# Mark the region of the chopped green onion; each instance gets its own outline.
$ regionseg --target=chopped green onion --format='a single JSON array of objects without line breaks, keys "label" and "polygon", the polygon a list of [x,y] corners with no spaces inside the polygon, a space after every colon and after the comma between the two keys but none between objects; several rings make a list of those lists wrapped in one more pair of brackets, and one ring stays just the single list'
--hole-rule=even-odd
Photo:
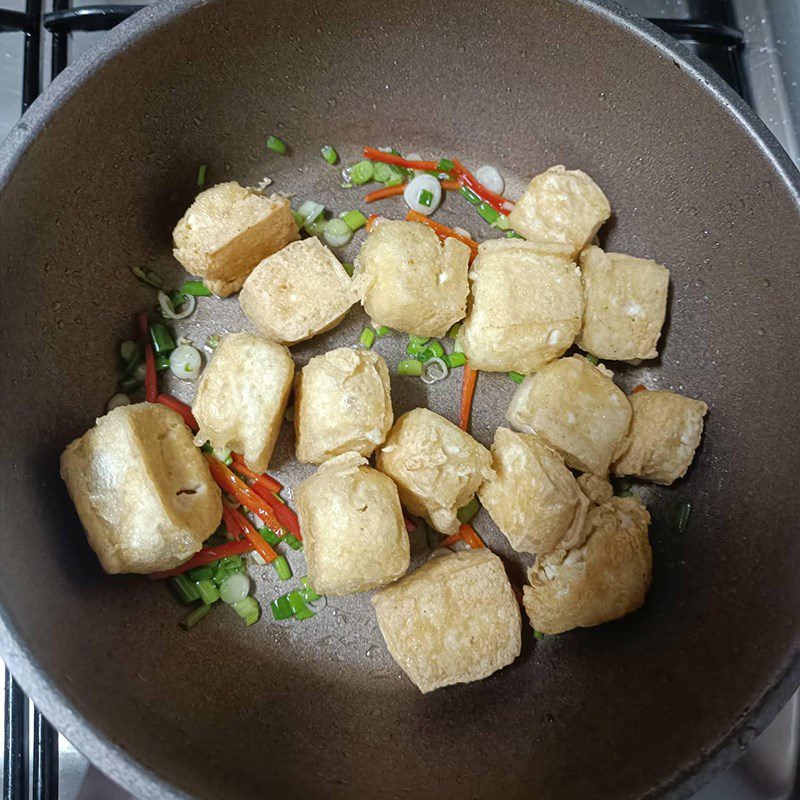
[{"label": "chopped green onion", "polygon": [[289,580],[293,575],[290,565],[284,556],[278,556],[272,563],[273,566],[280,580]]},{"label": "chopped green onion", "polygon": [[422,205],[426,207],[430,207],[433,201],[433,193],[425,189],[421,189],[419,193],[417,199],[420,205]]},{"label": "chopped green onion", "polygon": [[260,608],[257,602],[251,595],[235,603],[232,606],[238,614],[245,622],[249,626],[257,622],[260,616]]},{"label": "chopped green onion", "polygon": [[437,170],[443,172],[452,173],[455,168],[455,165],[453,161],[447,158],[443,158],[439,160],[437,166]]},{"label": "chopped green onion", "polygon": [[533,631],[535,639],[539,640],[539,641],[543,640],[545,635],[541,632],[536,630]]},{"label": "chopped green onion", "polygon": [[305,219],[301,213],[297,209],[292,209],[292,213],[295,222],[298,227],[302,229],[305,224]]},{"label": "chopped green onion", "polygon": [[267,543],[272,546],[276,546],[280,543],[281,539],[273,530],[265,526],[259,530],[260,535],[264,538]]},{"label": "chopped green onion", "polygon": [[296,620],[301,621],[309,619],[315,616],[314,612],[307,608],[306,608],[299,611],[294,615]]},{"label": "chopped green onion", "polygon": [[424,359],[424,354],[426,351],[426,346],[423,344],[418,344],[413,342],[409,342],[406,347],[406,352],[407,354],[415,357]]},{"label": "chopped green onion", "polygon": [[375,181],[382,183],[384,183],[392,179],[393,175],[393,172],[390,165],[382,162],[376,162],[373,167],[373,176]]},{"label": "chopped green onion", "polygon": [[132,376],[125,376],[118,383],[118,387],[120,391],[127,394],[133,392],[141,386],[142,382],[138,377]]},{"label": "chopped green onion", "polygon": [[405,182],[405,178],[402,176],[395,176],[384,182],[384,186],[388,188],[391,187],[400,185]]},{"label": "chopped green onion", "polygon": [[679,504],[677,508],[676,519],[676,526],[678,533],[683,534],[686,530],[692,510],[691,502],[685,501]]},{"label": "chopped green onion", "polygon": [[287,146],[284,141],[273,135],[269,135],[266,145],[269,150],[279,154],[286,154],[287,150]]},{"label": "chopped green onion", "polygon": [[346,223],[350,230],[355,232],[361,228],[366,224],[367,218],[360,211],[353,209],[341,215],[341,219]]},{"label": "chopped green onion", "polygon": [[376,338],[374,330],[368,327],[363,330],[359,340],[359,344],[363,347],[368,349],[372,347]]},{"label": "chopped green onion", "polygon": [[181,287],[180,292],[185,295],[202,296],[211,296],[212,294],[211,289],[210,291],[201,280],[185,281]]},{"label": "chopped green onion", "polygon": [[398,367],[398,374],[402,376],[420,376],[422,373],[422,363],[415,358],[410,359],[405,359],[399,362]]},{"label": "chopped green onion", "polygon": [[392,330],[388,327],[383,325],[377,329],[376,333],[379,338],[388,335]]},{"label": "chopped green onion", "polygon": [[220,599],[220,593],[215,583],[211,580],[201,580],[196,582],[196,584],[200,593],[200,597],[205,605],[211,605]]},{"label": "chopped green onion", "polygon": [[214,333],[209,336],[206,341],[206,345],[209,349],[214,350],[218,347],[224,335],[220,333]]},{"label": "chopped green onion", "polygon": [[198,582],[202,580],[211,580],[213,577],[214,568],[209,565],[205,565],[191,570],[188,573],[188,577],[193,581]]},{"label": "chopped green onion", "polygon": [[323,232],[323,236],[325,240],[330,246],[339,247],[346,245],[351,240],[353,231],[349,225],[342,219],[337,218],[329,220],[325,224]]},{"label": "chopped green onion", "polygon": [[299,590],[294,590],[286,595],[288,601],[290,605],[293,614],[296,615],[303,611],[308,611],[306,603]]},{"label": "chopped green onion", "polygon": [[232,463],[231,448],[212,448],[210,454],[217,460],[225,464]]},{"label": "chopped green onion", "polygon": [[455,339],[457,335],[461,328],[462,323],[458,322],[453,324],[447,333],[446,336],[450,338]]},{"label": "chopped green onion", "polygon": [[232,555],[224,558],[218,561],[217,565],[231,571],[242,571],[244,568],[244,561],[242,557],[238,555]]},{"label": "chopped green onion", "polygon": [[160,354],[155,357],[155,363],[157,371],[162,371],[169,367],[169,356],[166,354]]},{"label": "chopped green onion", "polygon": [[183,574],[170,577],[170,584],[180,600],[187,604],[195,601],[200,598],[200,593],[196,585]]},{"label": "chopped green onion", "polygon": [[128,370],[132,364],[134,367],[140,359],[140,349],[139,344],[133,341],[128,340],[122,342],[120,346],[120,355]]},{"label": "chopped green onion", "polygon": [[367,160],[364,160],[354,165],[350,168],[350,179],[354,185],[361,185],[372,181],[374,176],[374,168],[372,162]]},{"label": "chopped green onion", "polygon": [[197,186],[201,188],[204,187],[206,181],[207,165],[205,164],[201,164],[198,169],[197,178]]},{"label": "chopped green onion", "polygon": [[168,353],[176,349],[176,345],[171,335],[166,326],[161,323],[154,323],[150,328],[150,335],[154,350],[156,354]]},{"label": "chopped green onion", "polygon": [[185,630],[188,631],[204,618],[210,612],[210,605],[201,604],[193,610],[180,622],[180,626]]},{"label": "chopped green onion", "polygon": [[457,511],[457,519],[463,524],[469,523],[478,512],[480,507],[477,498],[473,497],[471,501]]},{"label": "chopped green onion", "polygon": [[466,355],[462,352],[455,352],[443,357],[445,362],[449,368],[460,367],[464,366],[467,362]]},{"label": "chopped green onion", "polygon": [[489,205],[481,201],[481,204],[475,207],[479,215],[487,222],[491,225],[495,225],[498,221],[501,215],[493,208]]},{"label": "chopped green onion", "polygon": [[513,381],[518,384],[522,383],[525,377],[523,374],[516,372],[510,371],[512,372],[508,372],[508,377]]},{"label": "chopped green onion", "polygon": [[513,238],[524,239],[524,237],[512,230],[510,230],[505,233],[506,238]]},{"label": "chopped green onion", "polygon": [[307,602],[313,602],[322,598],[310,585],[307,576],[300,579],[304,589],[299,590],[303,598]]},{"label": "chopped green onion", "polygon": [[474,192],[470,189],[465,186],[460,187],[460,193],[466,198],[469,203],[475,206],[479,206],[483,202],[479,196]]},{"label": "chopped green onion", "polygon": [[499,230],[505,231],[509,230],[510,226],[507,215],[500,213],[498,219],[492,225]]},{"label": "chopped green onion", "polygon": [[354,265],[350,262],[342,262],[342,266],[347,274],[351,277],[353,276]]},{"label": "chopped green onion", "polygon": [[332,146],[328,145],[324,145],[320,151],[323,158],[329,165],[334,165],[338,159],[338,155],[336,150]]},{"label": "chopped green onion", "polygon": [[596,366],[599,364],[599,358],[591,354],[587,354],[586,356],[586,360]]},{"label": "chopped green onion", "polygon": [[136,278],[155,288],[161,288],[163,285],[163,280],[159,274],[149,269],[146,269],[135,266],[130,269]]},{"label": "chopped green onion", "polygon": [[173,311],[177,311],[177,310],[186,300],[186,296],[183,292],[178,290],[170,292],[168,297],[170,305]]},{"label": "chopped green onion", "polygon": [[290,604],[287,595],[282,595],[271,602],[270,607],[274,620],[283,620],[291,618],[294,615]]},{"label": "chopped green onion", "polygon": [[320,236],[324,233],[326,225],[326,220],[322,216],[313,222],[307,223],[303,226],[303,230],[310,236]]},{"label": "chopped green onion", "polygon": [[283,537],[283,541],[291,548],[295,550],[302,550],[303,548],[302,542],[295,536],[291,532],[286,532]]},{"label": "chopped green onion", "polygon": [[303,217],[303,224],[308,224],[313,222],[323,215],[325,209],[324,205],[314,201],[308,200],[302,203],[298,209],[298,213]]},{"label": "chopped green onion", "polygon": [[424,355],[426,356],[424,360],[428,360],[431,358],[442,358],[445,354],[444,349],[440,342],[434,340],[431,344],[426,347]]},{"label": "chopped green onion", "polygon": [[238,572],[229,574],[219,587],[219,597],[226,604],[231,605],[244,599],[248,596],[250,589],[250,580],[244,573]]}]

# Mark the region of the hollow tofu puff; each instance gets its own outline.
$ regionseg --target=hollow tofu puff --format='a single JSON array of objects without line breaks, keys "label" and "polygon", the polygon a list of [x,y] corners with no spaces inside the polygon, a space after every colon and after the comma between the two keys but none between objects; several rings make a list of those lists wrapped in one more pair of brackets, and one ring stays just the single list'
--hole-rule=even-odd
[{"label": "hollow tofu puff", "polygon": [[239,296],[241,306],[245,314],[264,337],[281,344],[290,345],[310,338],[333,328],[340,322],[357,298],[351,279],[333,253],[314,236],[294,243],[260,262],[247,279]]},{"label": "hollow tofu puff", "polygon": [[432,560],[409,575],[376,594],[372,600],[381,632],[391,655],[416,686],[424,693],[449,685],[482,679],[511,663],[520,654],[521,636],[521,617],[518,604],[500,559],[486,549],[459,552]]},{"label": "hollow tofu puff", "polygon": [[628,431],[632,413],[628,398],[611,380],[611,372],[602,367],[596,367],[579,355],[550,363],[521,383],[512,398],[506,416],[513,427],[523,432],[534,433],[562,454],[567,465],[574,469],[601,475],[606,474],[613,457]]},{"label": "hollow tofu puff", "polygon": [[192,434],[178,414],[158,404],[142,403],[119,407],[97,420],[95,427],[67,446],[61,458],[61,473],[92,548],[107,573],[148,573],[176,568],[197,552],[219,524],[222,513],[221,495],[209,472],[205,459],[192,442]]},{"label": "hollow tofu puff", "polygon": [[389,373],[384,359],[373,351],[360,348],[340,348],[312,358],[295,380],[295,406],[296,456],[299,461],[318,464],[343,453],[354,452],[367,457],[384,441],[393,421]]},{"label": "hollow tofu puff", "polygon": [[490,240],[479,245],[479,253],[470,271],[472,299],[468,314],[459,334],[460,342],[472,368],[479,370],[530,373],[561,356],[570,347],[581,326],[583,302],[579,270],[563,246],[512,240]]},{"label": "hollow tofu puff", "polygon": [[294,373],[294,365],[288,350],[282,346],[265,340],[253,334],[243,332],[226,335],[217,348],[200,381],[192,410],[200,427],[194,441],[201,446],[207,439],[216,448],[223,449],[228,448],[242,455],[248,467],[259,474],[266,471],[276,442],[291,389]]},{"label": "hollow tofu puff", "polygon": [[594,181],[585,173],[579,170],[567,170],[559,164],[534,177],[508,217],[509,224],[513,230],[527,239],[539,242],[565,243],[574,257],[584,246],[592,240],[611,213],[609,201]]},{"label": "hollow tofu puff", "polygon": [[583,473],[577,477],[577,482],[580,489],[592,504],[600,505],[611,499],[614,493],[613,487],[607,476],[601,476],[588,473]]},{"label": "hollow tofu puff", "polygon": [[187,271],[203,278],[205,285],[217,295],[225,297],[239,290],[246,278],[260,261],[299,238],[299,232],[291,211],[289,201],[277,195],[268,198],[235,182],[219,184],[200,193],[173,231],[174,255]]},{"label": "hollow tofu puff", "polygon": [[580,255],[581,272],[585,296],[585,305],[582,331],[576,340],[580,348],[600,358],[627,361],[655,358],[658,354],[656,347],[666,315],[669,271],[655,261],[616,253],[606,253],[597,246],[588,246]]},{"label": "hollow tofu puff", "polygon": [[702,436],[703,420],[708,408],[704,402],[666,391],[642,391],[632,394],[629,398],[633,411],[633,418],[628,435],[620,448],[621,452],[613,468],[615,474],[636,476],[659,484],[669,485],[685,474],[691,463]]},{"label": "hollow tofu puff", "polygon": [[460,525],[456,512],[471,500],[483,480],[493,476],[490,452],[465,432],[448,420],[426,408],[417,408],[401,416],[390,431],[386,443],[377,455],[377,467],[397,483],[402,504],[412,514],[424,517],[436,530],[448,535],[456,533]]},{"label": "hollow tofu puff", "polygon": [[523,589],[524,606],[534,629],[546,634],[556,634],[579,627],[589,627],[625,616],[642,605],[651,580],[652,554],[648,539],[649,513],[637,498],[613,498],[606,503],[592,508],[588,514],[585,544],[567,552],[560,550],[538,560],[528,573],[530,584]]},{"label": "hollow tofu puff", "polygon": [[362,303],[366,312],[375,323],[409,334],[432,337],[443,337],[451,326],[465,316],[468,291],[467,275],[470,250],[464,243],[450,237],[442,244],[436,234],[427,226],[418,222],[386,221],[374,227],[357,256],[355,266]]},{"label": "hollow tofu puff", "polygon": [[323,464],[315,474],[304,481],[297,490],[297,510],[303,535],[309,582],[318,593],[334,595],[345,595],[369,590],[391,582],[405,574],[410,564],[410,546],[397,489],[388,477],[367,465],[367,460],[355,453],[346,453]]},{"label": "hollow tofu puff", "polygon": [[518,433],[505,428],[497,428],[491,450],[495,477],[486,479],[477,492],[481,503],[515,550],[543,555],[558,547],[569,548],[581,543],[589,502],[580,490],[574,477],[565,465],[562,457],[534,435]]}]

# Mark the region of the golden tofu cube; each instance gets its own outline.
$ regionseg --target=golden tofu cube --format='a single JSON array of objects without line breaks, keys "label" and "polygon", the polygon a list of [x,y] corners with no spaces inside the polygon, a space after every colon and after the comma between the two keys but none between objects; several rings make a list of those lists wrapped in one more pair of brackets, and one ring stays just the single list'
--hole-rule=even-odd
[{"label": "golden tofu cube", "polygon": [[372,599],[380,629],[390,654],[411,680],[424,693],[445,686],[479,680],[510,664],[521,652],[521,617],[518,604],[500,559],[486,548],[455,553],[432,560],[401,580],[377,593]]},{"label": "golden tofu cube", "polygon": [[354,452],[367,457],[384,441],[393,421],[389,373],[384,359],[377,352],[360,348],[340,348],[312,358],[295,380],[295,406],[296,454],[298,461],[318,464],[343,453]]},{"label": "golden tofu cube", "polygon": [[613,457],[628,431],[632,413],[628,398],[612,381],[610,372],[601,366],[595,366],[581,356],[573,356],[550,363],[520,384],[511,400],[506,417],[514,429],[535,434],[562,454],[567,465],[574,469],[601,475],[606,474]]},{"label": "golden tofu cube", "polygon": [[287,348],[246,332],[225,335],[200,380],[192,411],[200,427],[195,439],[198,446],[209,440],[215,448],[223,449],[228,448],[242,455],[249,469],[260,474],[266,471],[276,443],[293,382],[294,364]]},{"label": "golden tofu cube", "polygon": [[410,564],[410,546],[397,489],[387,476],[369,467],[366,459],[355,453],[345,453],[323,464],[315,474],[304,481],[297,489],[297,511],[303,536],[309,583],[321,594],[340,595],[362,592],[390,583],[405,574]]},{"label": "golden tofu cube", "polygon": [[685,474],[691,464],[703,433],[703,419],[709,408],[704,402],[666,391],[642,391],[632,394],[629,398],[633,411],[633,417],[629,432],[620,449],[613,471],[619,475],[631,475],[668,486]]},{"label": "golden tofu cube", "polygon": [[264,337],[281,344],[290,345],[310,338],[333,328],[342,320],[357,298],[351,279],[333,253],[316,238],[312,237],[292,244],[260,262],[244,283],[239,299],[244,313]]},{"label": "golden tofu cube", "polygon": [[107,573],[148,573],[175,568],[194,555],[219,524],[222,513],[221,493],[211,476],[204,457],[193,444],[191,432],[177,413],[158,404],[142,403],[118,407],[96,421],[96,426],[67,446],[61,457],[61,473],[92,548]]},{"label": "golden tofu cube", "polygon": [[534,177],[508,217],[509,224],[513,230],[527,239],[537,242],[555,242],[567,245],[572,256],[576,255],[594,238],[602,224],[611,216],[611,208],[608,200],[596,183],[585,173],[579,170],[567,170],[559,164]]},{"label": "golden tofu cube", "polygon": [[299,232],[291,211],[289,201],[277,195],[268,198],[235,182],[227,182],[212,187],[200,193],[173,231],[174,255],[187,271],[202,278],[206,286],[217,295],[225,297],[239,290],[247,277],[260,261],[299,238]]},{"label": "golden tofu cube", "polygon": [[471,367],[477,370],[531,373],[564,354],[580,330],[583,307],[583,295],[579,271],[570,254],[562,245],[549,245],[510,239],[486,241],[479,246],[479,253],[470,271],[472,300],[467,317],[459,332],[460,341]]}]

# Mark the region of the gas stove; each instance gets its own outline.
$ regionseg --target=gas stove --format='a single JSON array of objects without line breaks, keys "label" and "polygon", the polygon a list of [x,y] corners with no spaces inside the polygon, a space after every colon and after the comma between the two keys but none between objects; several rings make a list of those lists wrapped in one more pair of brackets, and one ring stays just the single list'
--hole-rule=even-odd
[{"label": "gas stove", "polygon": [[[623,0],[623,5],[648,18],[689,47],[750,103],[793,159],[800,166],[800,1],[790,0]],[[100,6],[63,0],[0,0],[0,108],[0,140],[5,136],[42,87],[114,25],[141,7],[111,0]],[[4,775],[3,800],[127,800],[131,797],[101,774],[35,710],[0,662],[5,688],[5,725],[0,737]],[[800,800],[800,783],[797,779],[798,747],[800,743],[800,695],[796,694],[767,730],[749,745],[740,761],[691,799],[696,800]]]}]

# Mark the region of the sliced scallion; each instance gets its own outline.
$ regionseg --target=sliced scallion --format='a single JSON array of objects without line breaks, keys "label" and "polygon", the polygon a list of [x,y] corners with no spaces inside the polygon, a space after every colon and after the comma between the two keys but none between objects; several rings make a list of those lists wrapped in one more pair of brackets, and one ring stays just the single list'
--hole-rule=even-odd
[{"label": "sliced scallion", "polygon": [[350,262],[342,262],[342,266],[347,274],[351,277],[353,276],[354,265]]},{"label": "sliced scallion", "polygon": [[323,232],[323,237],[330,246],[339,247],[346,245],[351,240],[353,231],[345,220],[337,218],[326,221]]},{"label": "sliced scallion", "polygon": [[299,539],[289,532],[286,532],[283,537],[283,541],[291,548],[295,550],[302,550],[303,548],[302,542]]},{"label": "sliced scallion", "polygon": [[279,556],[271,562],[274,567],[279,579],[284,581],[290,579],[293,573],[289,564],[285,557],[286,556]]},{"label": "sliced scallion", "polygon": [[213,568],[209,565],[205,565],[191,570],[188,573],[188,577],[193,581],[197,582],[203,580],[211,580],[213,577]]},{"label": "sliced scallion", "polygon": [[282,595],[271,602],[270,607],[274,620],[283,620],[291,618],[293,616],[293,612],[287,596],[286,595]]},{"label": "sliced scallion", "polygon": [[524,380],[525,376],[521,373],[510,371],[512,372],[508,372],[508,376],[514,383],[521,384]]},{"label": "sliced scallion", "polygon": [[676,513],[676,526],[678,533],[682,534],[686,531],[692,510],[691,502],[685,501],[678,505]]},{"label": "sliced scallion", "polygon": [[376,334],[379,339],[380,338],[389,334],[391,330],[388,326],[382,325],[376,329]]},{"label": "sliced scallion", "polygon": [[460,192],[465,198],[469,203],[475,206],[479,206],[483,202],[479,196],[469,188],[465,186],[461,186]]},{"label": "sliced scallion", "polygon": [[200,597],[205,605],[210,605],[216,602],[220,599],[220,592],[213,580],[198,580],[196,584],[200,593]]},{"label": "sliced scallion", "polygon": [[374,330],[370,328],[365,328],[362,332],[359,341],[360,346],[364,348],[368,349],[372,347],[376,338]]},{"label": "sliced scallion", "polygon": [[303,202],[298,209],[298,213],[302,216],[304,225],[316,221],[324,212],[324,205],[314,201],[309,200]]},{"label": "sliced scallion", "polygon": [[184,630],[188,631],[203,619],[210,612],[210,605],[202,604],[190,612],[180,623],[180,625]]},{"label": "sliced scallion", "polygon": [[446,378],[449,373],[447,365],[442,358],[435,357],[427,360],[422,364],[422,372],[420,376],[421,380],[427,384],[432,384]]},{"label": "sliced scallion", "polygon": [[473,497],[471,501],[457,510],[457,519],[463,524],[469,523],[479,511],[480,506],[477,498]]},{"label": "sliced scallion", "polygon": [[156,354],[169,353],[175,349],[176,345],[168,329],[162,323],[155,323],[150,328],[150,335],[154,350]]},{"label": "sliced scallion", "polygon": [[341,218],[354,233],[365,225],[367,220],[365,216],[361,212],[356,209],[353,209],[341,215]]},{"label": "sliced scallion", "polygon": [[303,621],[311,618],[315,616],[315,614],[310,608],[305,608],[295,613],[295,619],[299,621]]},{"label": "sliced scallion", "polygon": [[313,602],[320,599],[321,597],[311,586],[306,575],[306,577],[301,578],[301,582],[304,588],[299,590],[303,598],[307,602]]},{"label": "sliced scallion", "polygon": [[212,294],[211,290],[200,280],[185,281],[181,287],[180,292],[186,295],[199,296],[211,296]]},{"label": "sliced scallion", "polygon": [[259,531],[260,534],[265,540],[268,544],[274,547],[280,543],[281,539],[275,532],[268,527],[264,526]]},{"label": "sliced scallion", "polygon": [[392,179],[393,173],[390,165],[382,162],[376,162],[373,167],[373,172],[374,180],[381,183],[384,183]]},{"label": "sliced scallion", "polygon": [[455,164],[451,159],[443,158],[439,160],[437,166],[437,170],[443,172],[452,173],[455,168]]},{"label": "sliced scallion", "polygon": [[170,585],[178,597],[183,603],[188,604],[197,600],[201,597],[197,586],[184,575],[180,574],[170,578]]},{"label": "sliced scallion", "polygon": [[462,352],[454,352],[454,353],[444,356],[445,363],[451,368],[463,367],[467,361],[465,354]]},{"label": "sliced scallion", "polygon": [[236,572],[229,575],[219,586],[219,595],[224,603],[231,605],[243,600],[248,596],[250,589],[250,580],[244,573]]},{"label": "sliced scallion", "polygon": [[461,327],[462,323],[458,322],[453,324],[446,335],[446,336],[450,338],[455,339]]},{"label": "sliced scallion", "polygon": [[398,374],[402,376],[412,376],[419,377],[422,373],[422,363],[414,357],[410,359],[404,359],[398,363]]},{"label": "sliced scallion", "polygon": [[329,165],[334,165],[338,159],[338,155],[336,150],[330,145],[324,145],[320,151],[323,158]]},{"label": "sliced scallion", "polygon": [[207,164],[201,164],[198,169],[197,178],[197,186],[201,188],[205,186],[207,171]]},{"label": "sliced scallion", "polygon": [[425,360],[432,358],[441,358],[444,356],[445,352],[443,347],[439,341],[434,340],[426,347],[424,355],[426,356]]},{"label": "sliced scallion", "polygon": [[125,376],[119,380],[118,387],[121,393],[129,393],[133,392],[141,386],[143,381],[135,376]]},{"label": "sliced scallion", "polygon": [[325,230],[326,220],[321,215],[318,219],[310,223],[306,223],[303,227],[304,232],[310,236],[322,236]]},{"label": "sliced scallion", "polygon": [[245,622],[249,626],[257,622],[260,616],[260,608],[257,602],[251,595],[231,605],[237,613]]},{"label": "sliced scallion", "polygon": [[286,154],[287,150],[287,146],[285,142],[278,137],[270,135],[267,140],[266,146],[270,151],[280,154]]},{"label": "sliced scallion", "polygon": [[491,225],[495,225],[498,221],[501,215],[496,210],[486,203],[482,202],[476,207],[476,209],[479,215],[487,222]]},{"label": "sliced scallion", "polygon": [[135,366],[140,359],[140,348],[138,343],[133,341],[128,340],[122,342],[120,346],[120,356],[128,369],[131,365]]},{"label": "sliced scallion", "polygon": [[545,635],[541,632],[536,630],[534,630],[533,634],[535,638],[536,639],[540,641],[543,640]]},{"label": "sliced scallion", "polygon": [[506,238],[513,238],[524,239],[524,237],[512,230],[510,230],[505,233]]},{"label": "sliced scallion", "polygon": [[596,366],[600,363],[599,358],[591,354],[587,354],[586,357],[587,361],[591,363]]},{"label": "sliced scallion", "polygon": [[290,605],[293,614],[296,615],[301,612],[308,610],[306,603],[299,590],[294,590],[286,595],[288,601]]},{"label": "sliced scallion", "polygon": [[373,180],[374,176],[374,167],[371,161],[363,160],[350,167],[349,173],[351,182],[356,185],[362,185]]},{"label": "sliced scallion", "polygon": [[419,193],[417,198],[417,202],[427,208],[429,208],[433,202],[434,196],[432,192],[426,189],[422,189]]},{"label": "sliced scallion", "polygon": [[130,269],[136,278],[153,287],[160,289],[163,285],[163,280],[159,274],[151,270],[135,266]]}]

